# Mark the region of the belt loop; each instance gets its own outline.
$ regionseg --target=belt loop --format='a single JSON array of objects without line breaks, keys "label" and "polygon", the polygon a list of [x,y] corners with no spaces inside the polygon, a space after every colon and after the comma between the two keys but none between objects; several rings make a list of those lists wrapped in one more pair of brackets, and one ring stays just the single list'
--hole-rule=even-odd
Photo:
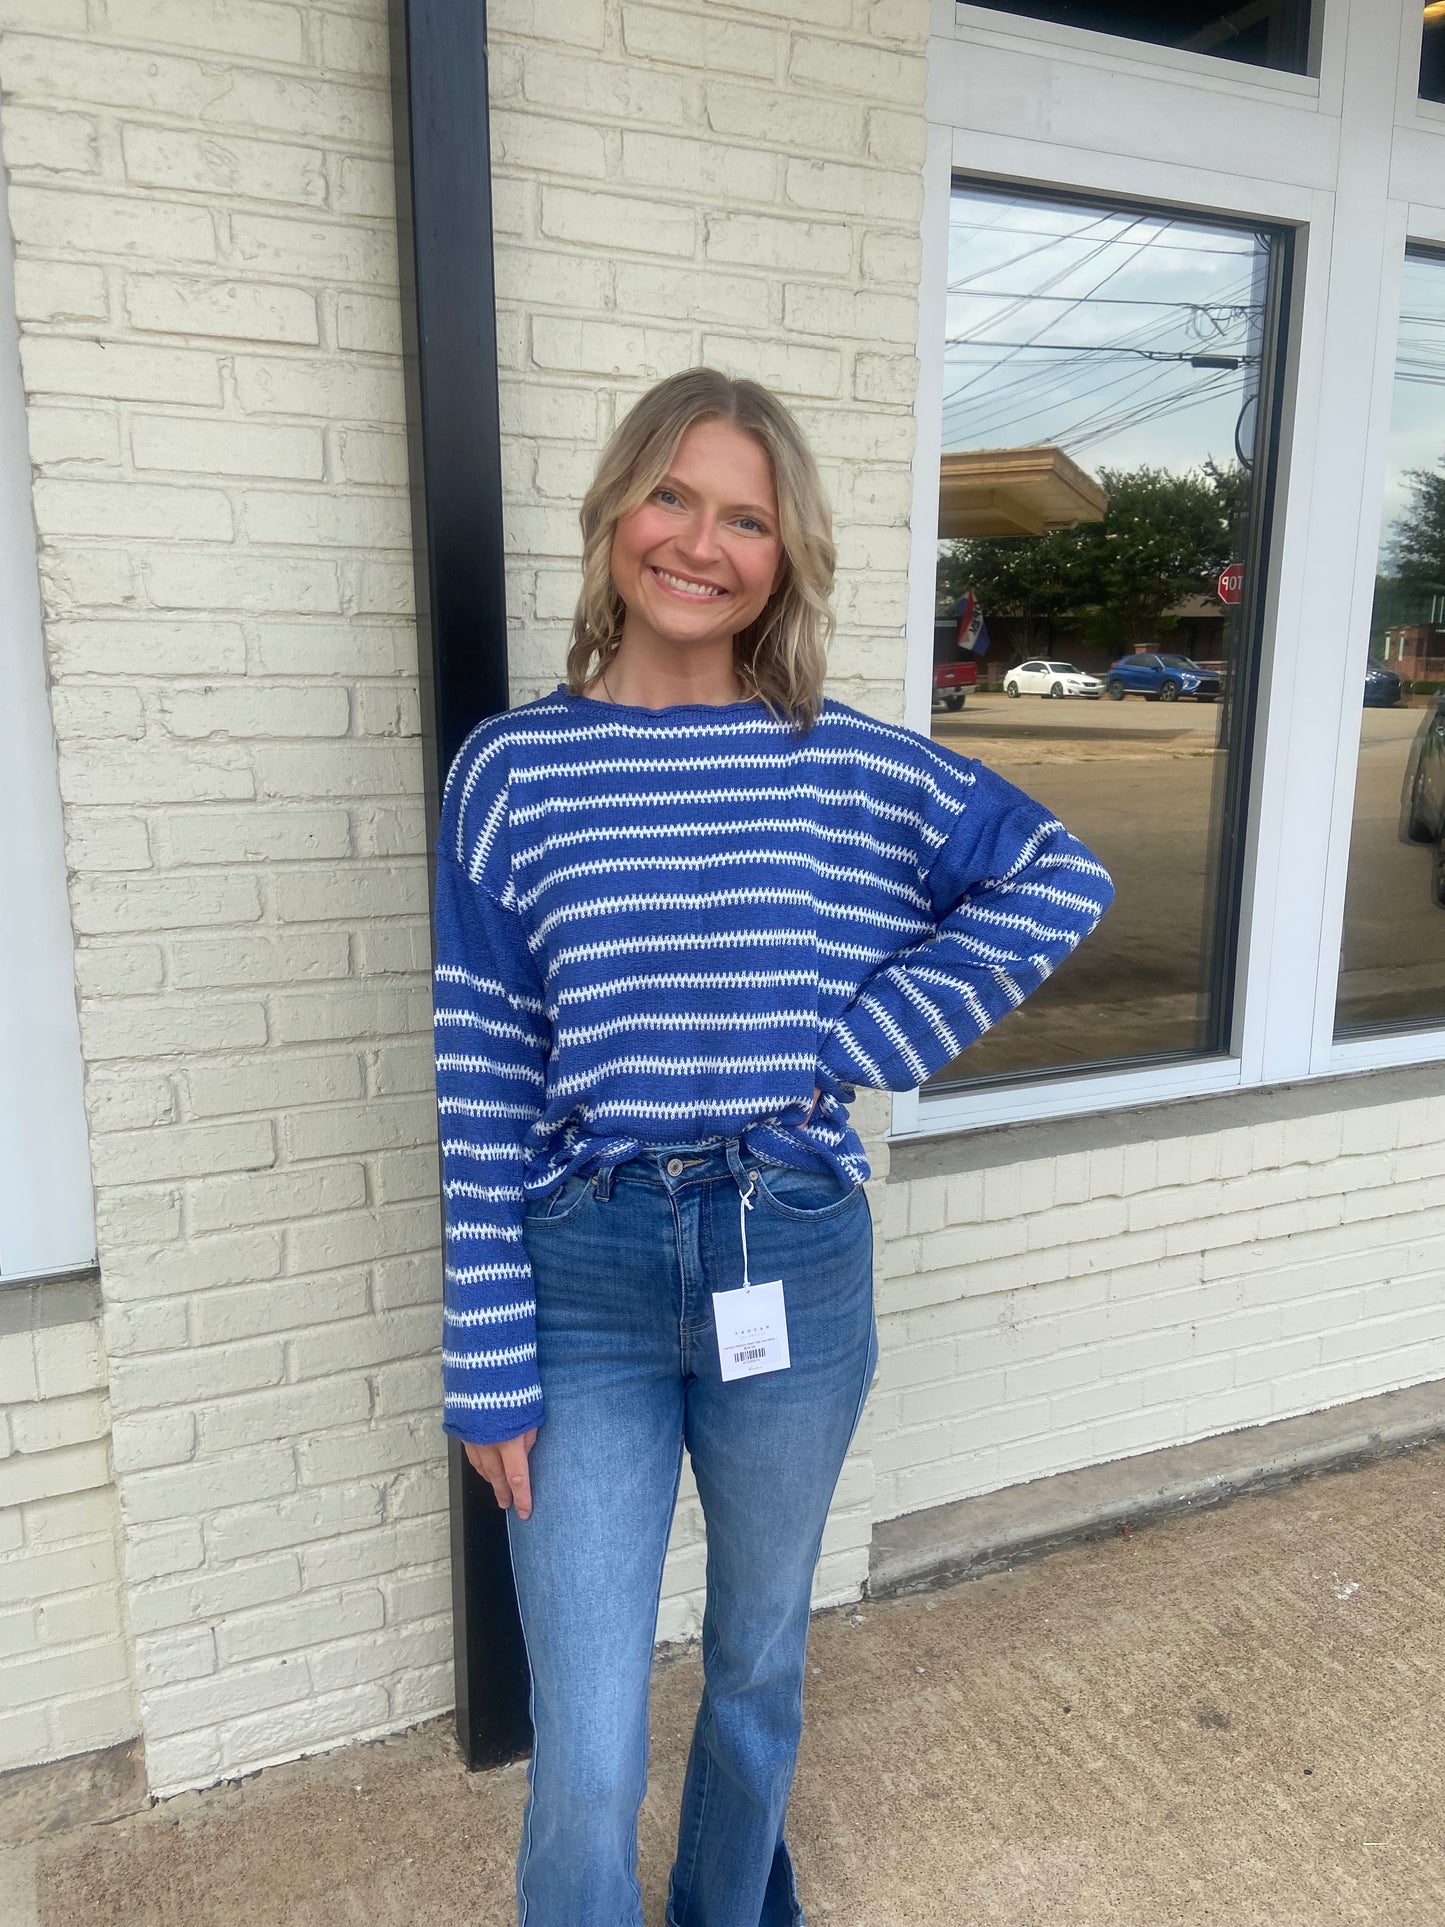
[{"label": "belt loop", "polygon": [[738,1185],[742,1198],[746,1200],[754,1186],[754,1175],[745,1169],[740,1152],[740,1140],[729,1138],[726,1142],[726,1155],[730,1170]]},{"label": "belt loop", "polygon": [[598,1169],[594,1176],[593,1183],[594,1193],[600,1200],[610,1200],[615,1163],[605,1162]]}]

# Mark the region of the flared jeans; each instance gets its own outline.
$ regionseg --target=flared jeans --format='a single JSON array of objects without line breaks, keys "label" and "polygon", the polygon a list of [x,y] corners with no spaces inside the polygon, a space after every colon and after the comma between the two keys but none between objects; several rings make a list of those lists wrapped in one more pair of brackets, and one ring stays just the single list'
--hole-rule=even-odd
[{"label": "flared jeans", "polygon": [[[568,1180],[528,1206],[523,1235],[536,1285],[539,1370],[546,1414],[531,1455],[532,1516],[506,1520],[530,1669],[534,1742],[516,1880],[519,1927],[642,1927],[636,1824],[646,1784],[648,1691],[663,1564],[686,1446],[707,1525],[706,1597],[701,1643],[705,1682],[687,1765],[666,1919],[669,1927],[800,1927],[804,1920],[783,1828],[800,1733],[811,1588],[829,1505],[876,1367],[871,1211],[863,1188],[761,1159],[733,1137],[656,1148]],[[711,1294],[743,1284],[743,1221],[750,1283],[782,1279],[790,1365],[753,1376],[723,1379]]]}]

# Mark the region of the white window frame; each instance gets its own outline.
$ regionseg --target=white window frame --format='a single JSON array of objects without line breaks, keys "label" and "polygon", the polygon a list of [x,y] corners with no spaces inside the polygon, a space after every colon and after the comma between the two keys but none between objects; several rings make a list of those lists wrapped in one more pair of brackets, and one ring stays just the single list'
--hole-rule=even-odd
[{"label": "white window frame", "polygon": [[1292,75],[1019,18],[951,0],[932,0],[910,590],[903,715],[910,727],[929,734],[950,189],[954,174],[1291,227],[1296,233],[1258,717],[1250,790],[1231,1048],[1219,1055],[1084,1073],[1051,1072],[1024,1083],[895,1093],[891,1137],[922,1135],[1170,1101],[1349,1072],[1445,1060],[1445,1027],[1335,1041],[1335,1008],[1371,608],[1382,521],[1401,284],[1407,243],[1445,243],[1445,108],[1418,99],[1421,13],[1417,0],[1316,0],[1317,77]]}]

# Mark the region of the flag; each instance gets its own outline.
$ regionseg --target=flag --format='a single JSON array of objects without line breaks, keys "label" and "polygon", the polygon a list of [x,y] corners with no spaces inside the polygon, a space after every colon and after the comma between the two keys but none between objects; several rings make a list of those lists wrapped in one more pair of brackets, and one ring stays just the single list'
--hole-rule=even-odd
[{"label": "flag", "polygon": [[991,644],[991,639],[980,607],[972,590],[952,604],[951,613],[959,620],[955,646],[980,658],[986,654]]}]

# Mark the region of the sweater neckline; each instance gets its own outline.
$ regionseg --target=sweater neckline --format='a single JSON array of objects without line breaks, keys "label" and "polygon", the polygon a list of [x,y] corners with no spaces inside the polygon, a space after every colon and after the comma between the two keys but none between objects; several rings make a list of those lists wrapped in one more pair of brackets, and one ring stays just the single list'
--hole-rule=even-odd
[{"label": "sweater neckline", "polygon": [[657,708],[641,705],[624,704],[570,693],[565,682],[558,682],[554,694],[568,706],[583,713],[613,714],[623,717],[655,720],[696,715],[717,716],[760,711],[764,706],[760,697],[753,697],[722,704],[701,702],[666,705]]}]

